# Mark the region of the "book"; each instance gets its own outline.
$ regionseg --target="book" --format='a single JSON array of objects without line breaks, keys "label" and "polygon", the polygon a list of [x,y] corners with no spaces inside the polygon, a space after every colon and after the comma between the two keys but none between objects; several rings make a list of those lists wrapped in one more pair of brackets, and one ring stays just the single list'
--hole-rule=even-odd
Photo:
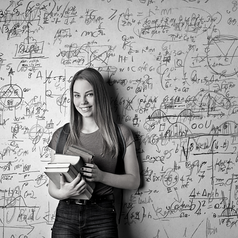
[{"label": "book", "polygon": [[92,163],[93,161],[94,154],[93,153],[89,151],[84,148],[80,147],[81,146],[72,145],[71,147],[70,145],[66,152],[66,154],[73,155],[77,155],[81,157],[84,161],[86,163]]},{"label": "book", "polygon": [[[72,154],[68,154],[68,150],[66,153],[67,154],[55,154],[55,157],[52,163],[62,163],[66,162],[71,163],[78,172],[79,173],[81,172],[81,168],[84,166],[85,162],[81,156],[77,155],[75,155],[75,152],[72,152]],[[88,188],[92,193],[95,187],[95,183],[91,182],[87,182]]]},{"label": "book", "polygon": [[[53,161],[49,163],[45,166],[45,173],[49,178],[50,180],[54,182],[58,189],[59,187],[60,189],[60,174],[64,175],[67,182],[72,182],[73,178],[74,180],[80,172],[85,163],[81,156],[76,155],[60,154],[55,154],[55,157]],[[87,186],[85,192],[76,196],[71,197],[71,198],[76,199],[85,199],[87,200],[91,198],[93,191],[95,187],[95,183],[91,182],[86,182]],[[82,176],[81,179],[85,179]]]},{"label": "book", "polygon": [[77,172],[70,163],[68,164],[53,164],[49,163],[49,164],[45,166],[45,171],[44,171],[47,176],[54,182],[58,189],[59,187],[60,189],[60,174],[63,174],[68,182],[70,182],[74,179],[75,179],[78,173]]},{"label": "book", "polygon": [[[76,145],[71,145],[73,146],[69,146],[66,152],[67,155],[74,155],[72,156],[78,155],[81,159],[82,157],[83,162],[86,163],[93,163],[94,154],[90,151],[80,146]],[[95,187],[95,183],[93,182],[87,182],[87,183],[93,190]]]},{"label": "book", "polygon": [[62,154],[55,154],[55,158],[54,159],[51,163],[59,163],[57,164],[62,163],[60,164],[65,163],[69,163],[73,165],[76,170],[77,170],[79,174],[82,167],[83,167],[85,163],[80,156],[76,155]]},{"label": "book", "polygon": [[[60,189],[60,174],[62,174],[64,175],[67,182],[71,182],[77,177],[78,173],[74,167],[73,166],[73,165],[66,163],[61,164],[57,164],[53,163],[55,164],[48,164],[45,168],[45,173],[49,178],[50,180],[54,182],[58,189],[59,187]],[[72,196],[71,198],[76,199],[83,199],[87,200],[91,198],[93,190],[87,185],[87,186],[86,190],[82,193],[76,196]]]}]

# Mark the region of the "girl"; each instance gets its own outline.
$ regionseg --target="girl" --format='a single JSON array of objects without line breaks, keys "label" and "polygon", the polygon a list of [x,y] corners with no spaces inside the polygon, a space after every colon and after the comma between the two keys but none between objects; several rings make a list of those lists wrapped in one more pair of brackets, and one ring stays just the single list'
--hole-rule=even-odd
[{"label": "girl", "polygon": [[[52,238],[90,238],[94,237],[109,238],[118,238],[117,230],[116,215],[114,205],[113,188],[128,189],[138,189],[140,181],[139,169],[133,136],[129,128],[120,124],[118,125],[114,123],[110,104],[110,100],[103,78],[99,72],[92,68],[87,68],[77,72],[73,78],[70,87],[70,96],[71,100],[70,107],[70,132],[64,147],[64,153],[70,145],[79,145],[84,148],[91,151],[94,155],[93,163],[86,164],[82,169],[81,174],[84,178],[76,177],[73,181],[69,183],[65,181],[64,176],[60,177],[60,188],[57,188],[53,182],[49,180],[49,194],[56,199],[60,200],[56,212],[56,218],[52,230]],[[74,196],[84,192],[86,187],[86,181],[95,183],[95,188],[91,199],[82,201],[71,198]],[[49,145],[51,149],[51,159],[54,160],[54,156],[58,139],[62,128],[58,128],[54,133],[51,141]],[[117,126],[122,134],[126,149],[124,158],[119,157],[120,150],[119,141],[117,134]],[[117,161],[124,159],[124,174],[117,174],[116,169]]]}]

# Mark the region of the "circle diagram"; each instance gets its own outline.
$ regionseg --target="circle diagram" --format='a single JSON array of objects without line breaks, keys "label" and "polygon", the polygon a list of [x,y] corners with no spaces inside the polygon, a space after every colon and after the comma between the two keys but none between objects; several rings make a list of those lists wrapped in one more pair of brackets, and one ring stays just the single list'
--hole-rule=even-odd
[{"label": "circle diagram", "polygon": [[21,104],[23,97],[23,92],[21,88],[18,85],[14,84],[8,84],[0,88],[0,103],[4,106],[2,107],[9,108],[14,108]]}]

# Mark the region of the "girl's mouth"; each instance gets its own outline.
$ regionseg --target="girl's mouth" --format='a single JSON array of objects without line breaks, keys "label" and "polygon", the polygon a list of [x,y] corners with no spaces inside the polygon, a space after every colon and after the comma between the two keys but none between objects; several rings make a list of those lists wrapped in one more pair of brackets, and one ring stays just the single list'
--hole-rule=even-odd
[{"label": "girl's mouth", "polygon": [[91,111],[89,110],[93,107],[91,106],[87,106],[89,107],[80,107],[80,109],[84,112],[86,112]]}]

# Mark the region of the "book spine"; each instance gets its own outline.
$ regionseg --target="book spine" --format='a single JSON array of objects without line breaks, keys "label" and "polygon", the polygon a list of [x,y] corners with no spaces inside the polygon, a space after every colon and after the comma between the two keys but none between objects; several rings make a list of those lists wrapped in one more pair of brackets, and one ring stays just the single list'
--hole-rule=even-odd
[{"label": "book spine", "polygon": [[68,170],[68,171],[63,173],[67,181],[67,182],[71,182],[75,179],[77,175],[73,172],[71,168]]}]

